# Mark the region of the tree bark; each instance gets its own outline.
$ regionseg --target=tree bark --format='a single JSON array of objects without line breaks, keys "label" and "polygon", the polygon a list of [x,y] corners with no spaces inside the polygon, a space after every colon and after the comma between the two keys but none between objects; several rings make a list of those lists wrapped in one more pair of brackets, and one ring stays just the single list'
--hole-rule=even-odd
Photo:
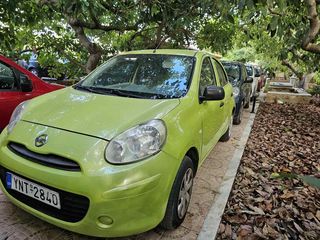
[{"label": "tree bark", "polygon": [[308,8],[308,16],[309,22],[310,24],[309,29],[302,42],[302,49],[314,53],[320,53],[320,45],[315,43],[314,43],[319,33],[320,29],[320,22],[319,17],[317,11],[317,6],[318,2],[315,0],[305,0],[306,4]]}]

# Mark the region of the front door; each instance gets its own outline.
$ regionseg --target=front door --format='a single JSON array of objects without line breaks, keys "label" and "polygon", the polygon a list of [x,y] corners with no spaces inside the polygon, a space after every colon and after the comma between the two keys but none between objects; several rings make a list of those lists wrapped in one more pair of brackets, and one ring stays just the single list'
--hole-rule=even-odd
[{"label": "front door", "polygon": [[27,100],[32,97],[30,93],[25,93],[20,90],[20,85],[19,80],[20,76],[8,65],[0,61],[0,131],[5,128],[9,121],[12,113],[16,106],[23,101]]},{"label": "front door", "polygon": [[[203,135],[202,142],[202,155],[201,159],[204,159],[219,139],[220,138],[219,131],[223,122],[224,116],[224,110],[223,101],[205,101],[200,104],[200,111],[202,122],[202,137]],[[217,81],[211,61],[209,57],[205,57],[203,60],[202,65],[200,78],[199,89],[199,96],[203,96],[204,90],[206,86],[211,85],[217,85]]]}]

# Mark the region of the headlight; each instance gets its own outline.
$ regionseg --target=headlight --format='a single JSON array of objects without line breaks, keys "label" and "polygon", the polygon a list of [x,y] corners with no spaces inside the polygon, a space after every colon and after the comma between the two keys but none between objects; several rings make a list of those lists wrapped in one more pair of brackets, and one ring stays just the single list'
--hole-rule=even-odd
[{"label": "headlight", "polygon": [[29,101],[25,101],[21,103],[15,108],[15,109],[12,114],[8,125],[7,128],[7,132],[10,133],[11,133],[13,129],[17,123],[21,118],[22,114],[24,111],[28,102]]},{"label": "headlight", "polygon": [[240,91],[239,87],[233,87],[233,93],[234,97],[237,97],[239,95]]},{"label": "headlight", "polygon": [[139,125],[124,132],[119,135],[110,141],[106,148],[105,153],[105,157],[108,162],[116,164],[122,164],[129,163],[141,160],[155,154],[159,152],[165,141],[166,137],[166,128],[164,122],[160,120],[152,120],[144,124]]}]

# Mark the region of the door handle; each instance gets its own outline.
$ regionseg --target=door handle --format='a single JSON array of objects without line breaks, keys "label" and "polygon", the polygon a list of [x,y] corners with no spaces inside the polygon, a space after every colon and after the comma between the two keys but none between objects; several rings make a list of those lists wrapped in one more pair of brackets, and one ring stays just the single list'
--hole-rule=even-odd
[{"label": "door handle", "polygon": [[220,102],[220,107],[223,107],[224,106],[224,102]]},{"label": "door handle", "polygon": [[231,97],[233,97],[233,93],[231,93]]}]

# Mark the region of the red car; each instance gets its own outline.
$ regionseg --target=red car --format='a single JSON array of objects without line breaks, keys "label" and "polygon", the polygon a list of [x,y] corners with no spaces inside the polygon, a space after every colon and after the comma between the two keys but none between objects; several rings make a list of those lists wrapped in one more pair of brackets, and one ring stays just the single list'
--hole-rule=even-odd
[{"label": "red car", "polygon": [[63,88],[65,86],[59,85],[46,83],[36,76],[13,61],[1,55],[0,56],[0,133],[4,127],[5,128],[9,121],[12,113],[18,104],[24,101],[46,93],[59,89]]}]

